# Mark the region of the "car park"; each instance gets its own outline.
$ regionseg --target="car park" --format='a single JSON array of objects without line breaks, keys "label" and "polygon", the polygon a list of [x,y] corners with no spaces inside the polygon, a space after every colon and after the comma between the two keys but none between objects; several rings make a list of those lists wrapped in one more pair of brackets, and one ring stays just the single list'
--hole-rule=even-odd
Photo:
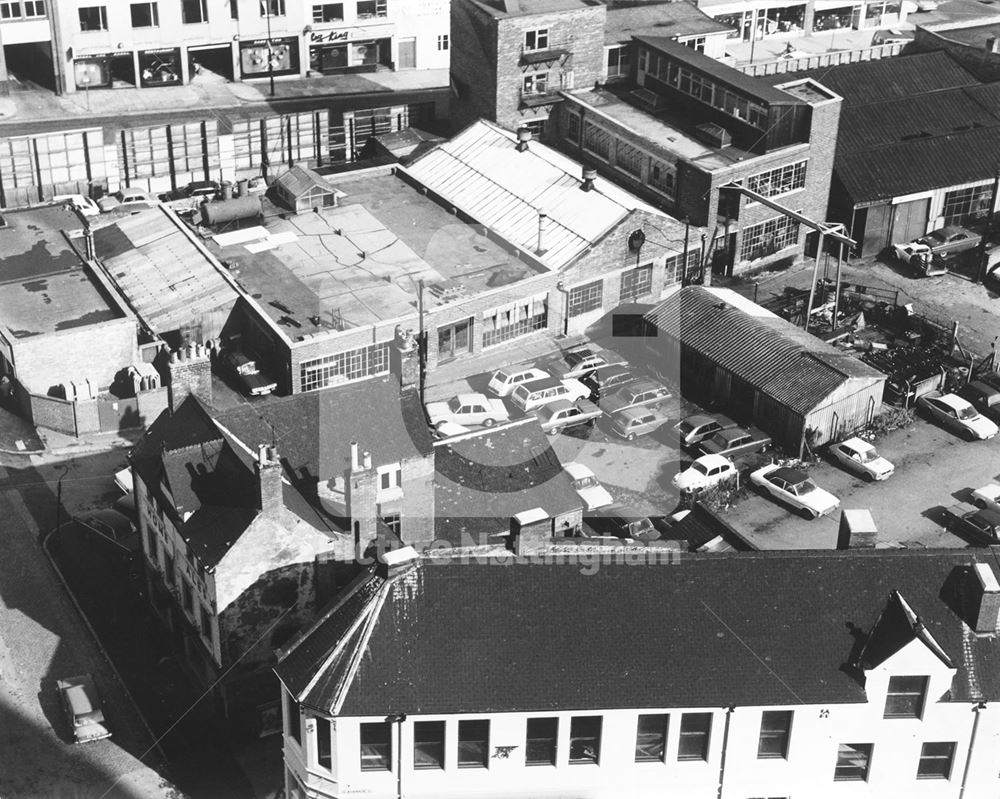
[{"label": "car park", "polygon": [[1000,485],[992,482],[971,492],[971,501],[977,508],[984,509],[989,509],[1000,513]]},{"label": "car park", "polygon": [[987,508],[964,512],[952,513],[952,519],[948,528],[957,535],[976,545],[990,545],[1000,543],[1000,512]]},{"label": "car park", "polygon": [[681,446],[693,446],[723,430],[733,428],[737,426],[736,422],[723,415],[694,414],[683,419],[675,425],[673,429],[678,434]]},{"label": "car park", "polygon": [[276,381],[272,380],[261,373],[258,368],[255,361],[244,353],[236,351],[228,351],[222,355],[221,362],[237,382],[244,393],[250,396],[262,396],[272,393],[277,387]]},{"label": "car park", "polygon": [[830,455],[839,463],[849,470],[869,480],[885,480],[893,474],[894,466],[890,461],[878,454],[877,449],[870,443],[855,436],[842,442],[831,445],[829,449]]},{"label": "car park", "polygon": [[936,390],[920,397],[916,405],[930,418],[947,428],[969,440],[983,440],[993,438],[998,432],[997,425],[978,412],[970,402],[954,394],[943,394]]},{"label": "car park", "polygon": [[623,363],[622,359],[607,350],[590,345],[569,349],[563,353],[563,360],[561,364],[557,365],[556,370],[561,378],[579,378],[602,366]]},{"label": "car park", "polygon": [[85,217],[94,217],[99,215],[100,209],[95,201],[85,195],[79,194],[70,194],[66,195],[58,195],[52,198],[54,202],[64,203]]},{"label": "car park", "polygon": [[614,503],[613,497],[601,484],[592,470],[585,465],[577,462],[570,462],[563,465],[564,471],[571,481],[573,488],[584,503],[585,510],[590,511],[609,506]]},{"label": "car park", "polygon": [[734,463],[728,458],[718,455],[703,455],[695,460],[688,468],[676,474],[673,479],[672,484],[683,494],[689,494],[702,491],[736,479],[739,473]]},{"label": "car park", "polygon": [[1000,389],[986,383],[978,381],[972,381],[958,392],[961,397],[969,401],[975,409],[988,418],[995,422],[1000,421]]},{"label": "car park", "polygon": [[106,212],[121,208],[124,210],[130,207],[135,208],[153,207],[158,204],[158,199],[147,193],[137,189],[128,188],[111,195],[100,198],[97,202],[100,212]]},{"label": "car park", "polygon": [[702,441],[695,449],[701,454],[715,454],[733,458],[762,451],[771,444],[771,438],[756,427],[745,428],[735,427],[720,431],[710,438]]},{"label": "car park", "polygon": [[669,417],[662,411],[656,408],[639,406],[640,407],[627,408],[612,415],[611,420],[611,429],[614,433],[631,442],[637,437],[654,432],[668,423]]},{"label": "car park", "polygon": [[535,413],[538,418],[542,430],[549,434],[554,435],[559,433],[566,429],[589,423],[604,414],[596,405],[587,400],[577,400],[575,403],[564,399],[560,399],[536,409]]},{"label": "car park", "polygon": [[492,426],[497,422],[503,422],[509,420],[509,413],[502,400],[487,397],[479,393],[464,393],[448,400],[428,403],[426,409],[431,426],[436,426],[442,422],[452,422],[463,426],[476,425]]},{"label": "car park", "polygon": [[630,408],[645,406],[650,406],[657,408],[666,400],[670,398],[671,394],[667,388],[650,380],[640,379],[623,386],[616,391],[601,398],[597,403],[606,413],[611,414]]},{"label": "car park", "polygon": [[590,389],[590,399],[596,401],[603,395],[607,394],[629,383],[633,382],[636,378],[627,366],[618,364],[599,367],[580,378],[581,382]]},{"label": "car park", "polygon": [[507,397],[521,384],[550,377],[549,373],[534,367],[523,368],[505,369],[494,372],[491,377],[487,387],[491,394],[501,397]]},{"label": "car park", "polygon": [[512,393],[510,397],[512,403],[520,410],[527,412],[560,399],[568,400],[572,402],[589,397],[589,389],[578,380],[572,378],[564,379],[549,377],[521,384]]},{"label": "car park", "polygon": [[59,680],[57,686],[75,743],[86,743],[111,737],[103,712],[101,700],[91,675],[86,674]]},{"label": "car park", "polygon": [[775,464],[769,464],[751,473],[750,478],[751,482],[776,499],[799,510],[805,517],[814,519],[833,512],[840,504],[839,499],[829,492],[817,486],[811,478],[804,471]]}]

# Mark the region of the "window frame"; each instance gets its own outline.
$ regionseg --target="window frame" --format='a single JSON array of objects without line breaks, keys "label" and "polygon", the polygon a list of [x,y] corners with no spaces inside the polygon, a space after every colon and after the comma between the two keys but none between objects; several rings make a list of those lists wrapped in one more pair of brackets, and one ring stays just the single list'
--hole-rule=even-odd
[{"label": "window frame", "polygon": [[620,284],[619,302],[633,302],[644,296],[652,294],[653,275],[654,269],[652,262],[621,271]]},{"label": "window frame", "polygon": [[[921,718],[926,704],[929,681],[929,677],[925,675],[896,675],[890,677],[888,682],[883,717],[884,719]],[[902,687],[905,681],[910,685],[906,688]],[[918,683],[920,690],[915,690]],[[897,688],[893,688],[895,682]]]},{"label": "window frame", "polygon": [[[490,724],[490,719],[460,719],[458,723],[458,741],[456,761],[458,768],[489,768]],[[463,754],[463,745],[471,745],[480,748],[479,754],[474,758]],[[477,731],[475,727],[479,725],[483,725]],[[476,730],[474,734],[470,734],[470,730]]]},{"label": "window frame", "polygon": [[600,764],[601,744],[603,724],[603,717],[596,715],[588,715],[586,716],[573,716],[570,720],[569,754],[568,761],[569,765]]},{"label": "window frame", "polygon": [[[558,751],[559,717],[535,717],[527,719],[526,723],[525,746],[525,766],[556,766]],[[546,757],[532,757],[532,743],[537,748],[540,741],[546,748]],[[533,724],[535,728],[535,736],[531,735]],[[537,729],[542,726],[545,729]],[[547,728],[551,727],[551,731]]]},{"label": "window frame", "polygon": [[[394,744],[393,739],[392,722],[386,721],[379,722],[364,722],[359,725],[359,746],[360,770],[364,772],[385,771],[392,771],[392,761]],[[371,734],[377,731],[385,733],[384,738],[372,739]],[[366,763],[366,746],[375,753],[368,754]],[[379,754],[380,748],[384,748],[384,753]],[[366,731],[370,735],[366,742]]]},{"label": "window frame", "polygon": [[261,0],[260,4],[260,18],[286,16],[286,5],[285,0]]},{"label": "window frame", "polygon": [[[840,743],[838,747],[837,758],[834,775],[834,781],[856,781],[867,782],[870,772],[873,753],[873,743]],[[856,754],[864,757],[864,770],[861,775],[856,772],[857,767],[853,761],[857,759]],[[849,753],[845,749],[851,750]]]},{"label": "window frame", "polygon": [[[765,197],[771,198],[783,196],[805,188],[808,165],[808,158],[790,164],[786,164],[763,172],[748,176],[746,180],[746,187]],[[757,202],[752,198],[748,198],[749,203]]]},{"label": "window frame", "polygon": [[[311,11],[312,19],[313,24],[325,24],[344,21],[344,1],[339,2],[329,2],[313,3]],[[327,18],[327,9],[332,9],[339,6],[339,16]]]},{"label": "window frame", "polygon": [[418,771],[431,770],[443,770],[445,766],[446,732],[446,725],[444,720],[420,720],[413,723],[413,768]]},{"label": "window frame", "polygon": [[286,715],[288,722],[288,731],[293,740],[301,747],[302,743],[302,733],[303,729],[302,716],[299,703],[292,694],[286,691],[285,694],[285,701]]},{"label": "window frame", "polygon": [[318,766],[328,771],[332,771],[332,755],[333,751],[332,740],[333,726],[330,720],[323,716],[313,716],[315,728],[316,748],[316,762]]},{"label": "window frame", "polygon": [[[199,24],[204,24],[208,22],[208,13],[207,0],[181,0],[181,18],[182,24],[190,25]],[[197,2],[197,8],[199,19],[194,20],[187,18],[188,8]]]},{"label": "window frame", "polygon": [[[793,716],[793,711],[789,710],[762,711],[758,743],[757,759],[782,759],[787,760]],[[778,742],[779,746],[773,747],[767,746],[773,742]]]},{"label": "window frame", "polygon": [[[713,714],[709,712],[682,713],[679,735],[677,761],[707,761],[709,756],[713,723]],[[697,751],[693,750],[691,742],[699,742]],[[699,726],[693,728],[694,724]]]},{"label": "window frame", "polygon": [[[666,747],[669,731],[670,715],[665,713],[660,714],[640,714],[637,719],[635,755],[635,762],[666,762]],[[659,755],[645,754],[643,750],[648,749],[651,744],[659,748]],[[649,727],[655,727],[655,732],[643,731],[643,720],[646,720]],[[654,734],[657,738],[651,738]]]},{"label": "window frame", "polygon": [[[105,32],[109,31],[107,17],[107,6],[103,4],[98,5],[84,6],[78,7],[78,17],[81,33],[96,32]],[[85,13],[89,14],[92,12],[97,12],[99,27],[86,27],[85,17]]]},{"label": "window frame", "polygon": [[442,52],[450,50],[450,33],[437,34],[437,50]]},{"label": "window frame", "polygon": [[603,297],[604,279],[600,279],[573,287],[568,290],[566,302],[567,316],[573,318],[596,310],[600,310],[603,306]]},{"label": "window frame", "polygon": [[[550,49],[550,27],[524,30],[523,41],[523,48],[525,52],[540,52]],[[529,36],[532,42],[529,45]]]},{"label": "window frame", "polygon": [[[158,4],[157,0],[148,0],[144,2],[130,2],[130,20],[132,29],[159,28]],[[136,9],[144,9],[149,13],[149,24],[136,24],[135,15]]]},{"label": "window frame", "polygon": [[[916,779],[937,779],[950,780],[952,775],[957,747],[957,742],[923,742],[917,768]],[[928,747],[948,747],[947,754],[928,754]],[[925,770],[925,764],[930,765],[945,764],[945,769]]]}]

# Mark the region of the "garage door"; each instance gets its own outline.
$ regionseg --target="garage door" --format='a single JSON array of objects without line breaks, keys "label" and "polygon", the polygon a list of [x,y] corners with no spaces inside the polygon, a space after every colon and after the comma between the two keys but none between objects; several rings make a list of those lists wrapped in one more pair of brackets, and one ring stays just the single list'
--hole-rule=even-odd
[{"label": "garage door", "polygon": [[924,235],[927,231],[927,226],[929,215],[930,197],[894,205],[893,224],[891,234],[891,243],[907,242]]}]

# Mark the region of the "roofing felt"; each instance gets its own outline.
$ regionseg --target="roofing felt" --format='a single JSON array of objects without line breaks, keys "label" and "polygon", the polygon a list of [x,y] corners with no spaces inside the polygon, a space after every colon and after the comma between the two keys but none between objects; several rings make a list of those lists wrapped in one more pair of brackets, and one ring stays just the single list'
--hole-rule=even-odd
[{"label": "roofing felt", "polygon": [[571,263],[638,208],[663,216],[640,200],[606,181],[600,181],[592,191],[582,191],[582,166],[538,142],[532,141],[524,152],[518,152],[516,135],[490,123],[480,120],[410,163],[405,172],[449,203],[525,251],[534,253],[538,245],[540,212],[547,214],[546,252],[539,258],[555,269]]},{"label": "roofing felt", "polygon": [[[955,663],[957,673],[946,701],[1000,700],[1000,642],[968,633],[977,608],[972,563],[992,561],[992,553],[976,551],[873,551],[751,554],[687,556],[666,566],[603,562],[599,570],[582,570],[579,563],[515,563],[502,569],[493,564],[437,561],[370,589],[381,592],[385,600],[365,603],[365,634],[351,637],[336,657],[336,679],[330,681],[322,659],[284,657],[276,669],[285,685],[314,684],[298,696],[309,706],[347,716],[381,716],[404,707],[410,715],[630,708],[676,708],[864,702],[865,692],[857,674],[843,665],[851,663],[895,589],[909,603],[931,637]],[[359,611],[346,605],[318,624],[298,646],[318,636],[314,652],[328,651],[334,634],[351,626],[343,617]]]},{"label": "roofing felt", "polygon": [[609,0],[605,26],[605,44],[610,45],[627,42],[635,35],[643,34],[668,36],[673,38],[727,32],[731,27],[715,20],[689,2],[637,2],[633,0]]},{"label": "roofing felt", "polygon": [[438,538],[458,544],[463,542],[463,534],[475,537],[482,533],[498,534],[508,532],[511,517],[518,513],[540,507],[551,517],[581,508],[581,501],[545,435],[533,418],[524,423],[508,426],[437,446],[435,450],[435,531]]},{"label": "roofing felt", "polygon": [[155,332],[168,332],[179,328],[212,311],[231,308],[238,298],[236,290],[224,279],[208,256],[198,248],[179,222],[164,208],[155,208],[125,218],[94,233],[96,252],[108,275],[146,324]]},{"label": "roofing felt", "polygon": [[852,377],[872,381],[884,380],[885,376],[852,356],[844,353],[729,290],[691,286],[676,291],[645,316],[662,332],[689,347],[797,413],[807,414],[822,403],[832,392]]}]

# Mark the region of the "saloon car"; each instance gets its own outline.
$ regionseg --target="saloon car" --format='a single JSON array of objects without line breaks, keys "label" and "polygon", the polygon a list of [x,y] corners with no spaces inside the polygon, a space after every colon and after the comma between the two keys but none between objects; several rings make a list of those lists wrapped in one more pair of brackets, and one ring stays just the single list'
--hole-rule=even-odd
[{"label": "saloon car", "polygon": [[969,440],[983,440],[992,438],[999,432],[996,424],[979,413],[971,403],[955,394],[944,394],[934,391],[920,397],[917,401],[917,406],[931,419]]},{"label": "saloon car", "polygon": [[426,409],[431,426],[436,426],[442,422],[451,422],[461,425],[483,425],[487,427],[509,419],[509,413],[502,400],[487,397],[478,393],[468,393],[459,395],[448,400],[428,403]]},{"label": "saloon car", "polygon": [[774,498],[798,510],[804,517],[814,519],[833,512],[840,504],[839,499],[829,492],[817,486],[814,482],[804,471],[775,464],[769,464],[751,473],[750,478],[752,483]]},{"label": "saloon car", "polygon": [[876,448],[871,444],[855,436],[842,442],[832,445],[829,450],[831,456],[844,467],[868,480],[885,480],[893,474],[894,466],[891,462],[879,455]]}]

